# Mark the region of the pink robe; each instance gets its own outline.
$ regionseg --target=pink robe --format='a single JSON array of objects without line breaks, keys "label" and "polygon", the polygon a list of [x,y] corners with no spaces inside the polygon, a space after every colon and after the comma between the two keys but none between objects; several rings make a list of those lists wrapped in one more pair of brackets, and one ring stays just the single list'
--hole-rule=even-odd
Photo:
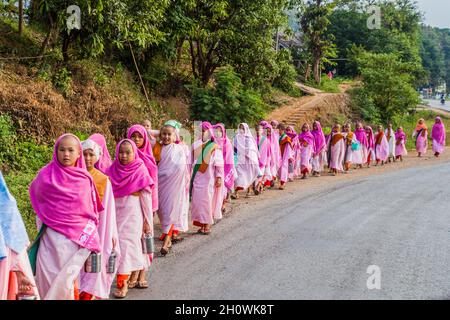
[{"label": "pink robe", "polygon": [[183,145],[179,144],[162,145],[161,155],[161,159],[158,164],[159,198],[159,207],[158,214],[161,224],[163,233],[168,234],[172,224],[175,230],[185,232],[188,230],[188,212],[186,209],[189,205],[189,195],[186,191],[189,180],[187,175],[188,169],[188,159]]},{"label": "pink robe", "polygon": [[[417,138],[416,145],[416,150],[418,153],[425,154],[427,151],[428,145],[428,141],[427,139],[428,135],[428,131],[426,131],[426,133],[424,137],[422,136],[422,132]],[[414,138],[417,136],[418,132],[419,131],[414,131],[413,138]]]},{"label": "pink robe", "polygon": [[17,253],[12,250],[8,248],[7,253],[7,257],[0,260],[0,300],[16,300],[16,296],[18,292],[18,288],[17,279],[14,271],[19,271],[23,272],[26,277],[33,283],[35,287],[33,289],[34,295],[36,295],[39,300],[39,295],[26,250],[24,250],[20,253]]},{"label": "pink robe", "polygon": [[290,144],[286,143],[282,157],[281,164],[278,170],[278,176],[281,182],[284,183],[288,180],[288,178],[289,162],[293,162],[294,160],[294,151]]},{"label": "pink robe", "polygon": [[259,156],[259,165],[260,171],[262,175],[259,180],[260,182],[264,183],[267,181],[271,181],[272,179],[271,164],[271,149],[270,140],[266,137],[268,136],[263,136],[264,138],[262,144],[260,138],[257,139],[258,144]]},{"label": "pink robe", "polygon": [[[37,256],[36,265],[36,283],[41,297],[45,300],[74,300],[74,283],[77,279],[86,261],[91,253],[88,249],[82,247],[67,238],[62,234],[55,231],[48,226],[40,239],[40,244]],[[38,219],[38,228],[40,223]]]},{"label": "pink robe", "polygon": [[87,273],[82,270],[80,278],[80,292],[86,292],[102,299],[109,299],[111,285],[114,279],[117,269],[117,263],[115,273],[107,273],[108,260],[113,250],[113,246],[112,239],[116,239],[116,246],[114,249],[116,256],[116,261],[120,261],[120,248],[116,217],[116,209],[115,202],[112,190],[111,182],[108,180],[104,194],[102,203],[104,210],[100,214],[98,229],[101,242],[102,266],[102,271],[99,273]]},{"label": "pink robe", "polygon": [[[222,153],[220,149],[216,149],[212,153],[207,169],[204,173],[198,171],[193,182],[191,206],[191,215],[192,220],[204,224],[213,224],[215,219],[222,219],[222,212],[221,210],[223,198],[224,162]],[[196,140],[192,146],[192,151],[200,147],[203,141],[199,140]],[[215,187],[215,180],[218,176],[222,178],[222,185],[218,188]],[[197,161],[196,157],[192,162],[194,165]]]},{"label": "pink robe", "polygon": [[384,133],[380,144],[376,144],[375,147],[375,152],[376,160],[379,161],[387,161],[389,156],[389,143]]},{"label": "pink robe", "polygon": [[115,199],[116,205],[117,225],[118,229],[119,241],[121,255],[120,259],[116,262],[118,267],[117,274],[124,275],[128,275],[137,270],[147,270],[151,264],[152,258],[152,254],[144,254],[142,244],[144,218],[150,226],[150,233],[154,238],[152,204],[152,196],[150,191],[142,190],[138,196],[131,195],[118,198]]},{"label": "pink robe", "polygon": [[344,139],[340,139],[334,146],[332,146],[330,141],[331,154],[330,161],[330,169],[335,169],[338,171],[343,171],[343,163],[345,155],[345,144]]},{"label": "pink robe", "polygon": [[395,149],[395,156],[406,156],[407,154],[407,150],[405,144],[405,139],[402,139],[400,143],[401,144],[396,144]]},{"label": "pink robe", "polygon": [[313,154],[313,146],[312,146],[309,144],[306,145],[306,147],[303,143],[301,146],[301,173],[307,173],[311,172],[312,169],[311,158]]}]

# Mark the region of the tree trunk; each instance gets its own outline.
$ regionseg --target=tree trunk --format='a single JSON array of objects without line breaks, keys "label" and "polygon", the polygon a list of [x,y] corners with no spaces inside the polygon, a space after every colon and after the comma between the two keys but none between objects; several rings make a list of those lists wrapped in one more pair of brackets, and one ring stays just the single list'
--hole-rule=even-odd
[{"label": "tree trunk", "polygon": [[307,82],[309,80],[311,72],[311,67],[309,63],[307,62],[306,61],[305,74],[305,82]]},{"label": "tree trunk", "polygon": [[320,62],[320,58],[315,58],[313,65],[313,70],[314,78],[316,83],[319,84],[321,83],[321,77]]},{"label": "tree trunk", "polygon": [[23,1],[25,0],[19,0],[19,13],[18,11],[19,16],[18,31],[19,35],[22,35],[23,31],[23,24],[24,20],[23,13]]}]

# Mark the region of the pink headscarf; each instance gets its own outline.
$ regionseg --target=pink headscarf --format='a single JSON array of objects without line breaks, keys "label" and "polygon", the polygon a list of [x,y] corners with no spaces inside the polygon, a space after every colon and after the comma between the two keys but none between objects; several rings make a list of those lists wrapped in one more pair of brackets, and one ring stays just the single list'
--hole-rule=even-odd
[{"label": "pink headscarf", "polygon": [[[215,141],[216,139],[213,129],[213,127],[211,123],[207,121],[203,121],[201,124],[201,129],[207,131],[205,130],[209,131],[210,135],[210,139],[211,141]],[[202,136],[199,138],[202,139]]]},{"label": "pink headscarf", "polygon": [[399,128],[395,133],[395,139],[398,140],[403,139],[405,142],[406,144],[406,135],[402,129],[401,132]]},{"label": "pink headscarf", "polygon": [[112,160],[109,151],[107,147],[106,140],[104,136],[100,134],[97,133],[92,135],[87,139],[95,142],[99,145],[101,149],[101,153],[99,158],[94,167],[101,171],[103,173],[105,173],[108,168],[112,164]]},{"label": "pink headscarf", "polygon": [[292,141],[297,138],[297,134],[294,127],[290,125],[288,126],[287,127],[285,133],[290,137]]},{"label": "pink headscarf", "polygon": [[230,190],[234,184],[234,164],[233,147],[229,139],[226,134],[225,126],[221,123],[220,123],[213,126],[214,129],[220,128],[222,132],[222,138],[215,137],[215,141],[220,147],[222,151],[224,160],[224,172],[225,176],[224,183],[226,188]]},{"label": "pink headscarf", "polygon": [[[55,144],[52,161],[40,170],[38,174],[31,184],[29,190],[31,202],[34,210],[41,221],[50,228],[64,235],[70,240],[83,247],[93,251],[100,252],[100,241],[97,229],[99,212],[103,211],[96,187],[90,174],[86,169],[80,140],[75,136],[71,134],[65,134],[58,138]],[[68,136],[72,136],[77,140],[79,147],[80,155],[74,167],[65,167],[61,165],[57,158],[58,148],[61,140]]]},{"label": "pink headscarf", "polygon": [[360,145],[366,146],[364,147],[369,148],[369,141],[368,141],[366,132],[364,128],[362,126],[361,128],[357,128],[355,131],[355,135],[357,140],[362,144]]},{"label": "pink headscarf", "polygon": [[314,124],[316,124],[317,128],[317,130],[312,130],[311,133],[314,137],[314,152],[316,155],[320,153],[326,146],[326,141],[325,136],[322,129],[321,125],[319,121],[315,121]]},{"label": "pink headscarf", "polygon": [[239,158],[238,162],[248,164],[259,164],[259,153],[258,148],[256,144],[256,141],[253,136],[251,132],[247,123],[239,123],[239,128],[241,124],[244,128],[244,132],[242,133],[238,129],[238,132],[234,138],[234,149],[237,154]]},{"label": "pink headscarf", "polygon": [[432,129],[432,139],[439,143],[441,145],[445,145],[446,133],[444,124],[443,124],[441,119],[439,116],[435,118],[436,121]]},{"label": "pink headscarf", "polygon": [[[147,188],[150,189],[154,182],[147,169],[144,162],[140,157],[136,144],[131,139],[124,139],[119,142],[116,147],[116,155],[115,160],[108,169],[106,174],[108,175],[111,181],[114,195],[117,198],[124,197]],[[126,165],[122,165],[119,160],[119,152],[121,144],[128,141],[132,146],[135,157],[134,161]]]},{"label": "pink headscarf", "polygon": [[369,148],[374,149],[375,147],[375,142],[373,133],[373,129],[369,126],[365,127],[369,130],[369,135],[367,139],[368,140],[368,144]]},{"label": "pink headscarf", "polygon": [[309,145],[313,147],[314,148],[315,137],[314,136],[309,129],[309,127],[308,126],[308,130],[304,132],[302,131],[298,136],[298,137],[301,142],[304,141]]}]

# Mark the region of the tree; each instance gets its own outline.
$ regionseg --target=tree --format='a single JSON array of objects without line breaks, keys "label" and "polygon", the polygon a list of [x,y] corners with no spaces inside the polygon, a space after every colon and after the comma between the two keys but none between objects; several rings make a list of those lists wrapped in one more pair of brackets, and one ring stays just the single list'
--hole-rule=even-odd
[{"label": "tree", "polygon": [[[419,103],[418,95],[413,86],[414,80],[413,72],[414,65],[408,63],[402,62],[397,54],[373,53],[365,51],[360,51],[356,58],[363,81],[363,93],[374,106],[381,119],[385,123],[391,122],[394,117],[403,115]],[[359,107],[364,108],[364,106]]]},{"label": "tree", "polygon": [[334,38],[328,31],[328,29],[330,22],[329,18],[335,5],[335,1],[319,0],[307,0],[301,3],[300,8],[299,16],[301,28],[303,32],[303,40],[310,57],[313,71],[314,79],[317,84],[320,84],[321,80],[321,74],[324,63],[329,62],[328,58],[336,57],[336,50],[333,42]]}]

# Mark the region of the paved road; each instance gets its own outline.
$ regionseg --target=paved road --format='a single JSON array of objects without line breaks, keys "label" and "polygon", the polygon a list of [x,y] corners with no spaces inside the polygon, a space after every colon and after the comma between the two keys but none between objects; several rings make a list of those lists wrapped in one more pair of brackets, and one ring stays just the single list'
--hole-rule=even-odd
[{"label": "paved road", "polygon": [[450,101],[447,100],[443,106],[440,102],[440,100],[430,99],[431,100],[425,99],[424,101],[430,106],[434,108],[442,109],[448,111],[450,111]]},{"label": "paved road", "polygon": [[[300,193],[291,188],[283,196],[244,205],[241,211],[216,225],[211,236],[194,235],[188,240],[178,245],[171,256],[156,259],[156,264],[150,279],[150,290],[131,290],[128,298],[137,299],[380,299],[445,299],[450,298],[450,171],[450,162],[430,166],[406,169],[383,174],[322,185]],[[376,264],[381,270],[381,289],[368,290],[367,285],[367,267]]]}]

